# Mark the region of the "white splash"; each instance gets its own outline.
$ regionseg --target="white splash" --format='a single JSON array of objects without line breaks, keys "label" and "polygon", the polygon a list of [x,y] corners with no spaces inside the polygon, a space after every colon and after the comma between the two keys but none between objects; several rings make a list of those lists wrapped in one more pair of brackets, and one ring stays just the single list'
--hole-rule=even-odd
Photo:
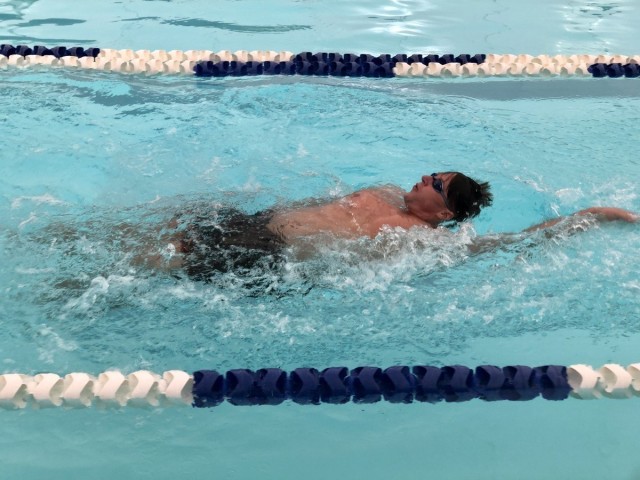
[{"label": "white splash", "polygon": [[65,340],[50,327],[44,324],[41,329],[37,332],[39,337],[45,340],[45,344],[38,347],[39,354],[38,356],[40,361],[50,364],[54,362],[54,353],[61,351],[70,352],[78,349],[78,345],[75,341]]},{"label": "white splash", "polygon": [[60,200],[56,198],[49,194],[45,194],[38,196],[24,196],[18,197],[12,201],[11,206],[12,209],[16,209],[22,206],[23,202],[29,202],[34,203],[37,205],[43,204],[54,205],[66,205],[67,203]]},{"label": "white splash", "polygon": [[35,268],[31,268],[16,267],[15,272],[19,274],[32,275],[44,273],[51,273],[55,272],[55,269],[51,268],[45,268],[41,269]]},{"label": "white splash", "polygon": [[297,150],[297,154],[299,158],[305,157],[309,155],[309,152],[307,151],[302,143],[300,143]]},{"label": "white splash", "polygon": [[556,191],[555,194],[559,199],[566,203],[571,203],[575,202],[584,197],[584,194],[581,189],[577,188],[564,188]]},{"label": "white splash", "polygon": [[32,212],[28,218],[20,223],[18,226],[19,229],[21,229],[25,226],[37,220],[37,216]]}]

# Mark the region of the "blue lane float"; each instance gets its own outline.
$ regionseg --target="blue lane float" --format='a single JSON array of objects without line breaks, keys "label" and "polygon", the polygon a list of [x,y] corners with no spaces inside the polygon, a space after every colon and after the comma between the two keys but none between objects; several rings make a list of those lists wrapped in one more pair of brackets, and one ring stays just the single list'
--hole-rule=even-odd
[{"label": "blue lane float", "polygon": [[201,370],[194,373],[193,406],[201,408],[219,405],[224,400],[234,405],[276,405],[288,400],[304,405],[359,403],[374,403],[383,400],[393,403],[431,402],[462,402],[477,399],[488,401],[525,401],[540,397],[549,400],[565,400],[571,391],[567,376],[567,367],[555,365],[538,367],[516,366],[499,367],[488,365],[480,366],[473,370],[465,366],[456,365],[442,367],[428,366],[395,366],[384,369],[368,366],[360,367],[350,370],[345,367],[332,367],[320,371],[313,368],[299,368],[289,373],[279,369],[242,370],[231,370],[223,374],[213,370]]},{"label": "blue lane float", "polygon": [[601,78],[605,77],[614,78],[624,77],[633,78],[640,76],[640,65],[636,64],[630,64],[612,63],[608,64],[602,63],[594,63],[587,68],[594,78]]},{"label": "blue lane float", "polygon": [[244,62],[230,61],[216,62],[209,61],[197,63],[194,68],[195,76],[206,77],[246,76],[265,75],[285,75],[328,76],[388,78],[394,77],[393,66],[390,62],[379,64],[371,62],[362,63],[333,61],[329,63],[300,61],[301,62]]},{"label": "blue lane float", "polygon": [[485,54],[470,55],[466,54],[455,56],[451,54],[438,55],[406,54],[383,54],[376,56],[365,54],[318,52],[320,53],[303,52],[293,55],[291,61],[273,62],[239,62],[229,61],[217,62],[207,61],[197,62],[194,67],[195,75],[201,77],[249,76],[258,75],[287,75],[359,77],[390,78],[395,76],[394,69],[397,63],[401,62],[409,64],[419,63],[426,66],[433,62],[442,65],[450,63],[457,63],[463,65],[469,63],[482,64],[486,58]]},{"label": "blue lane float", "polygon": [[57,58],[62,58],[68,56],[79,58],[88,57],[96,58],[100,52],[99,48],[68,47],[62,46],[58,46],[50,48],[39,45],[33,47],[26,45],[19,45],[15,46],[8,44],[0,44],[0,54],[8,57],[12,55],[19,55],[24,56],[33,55],[42,56],[51,55]]}]

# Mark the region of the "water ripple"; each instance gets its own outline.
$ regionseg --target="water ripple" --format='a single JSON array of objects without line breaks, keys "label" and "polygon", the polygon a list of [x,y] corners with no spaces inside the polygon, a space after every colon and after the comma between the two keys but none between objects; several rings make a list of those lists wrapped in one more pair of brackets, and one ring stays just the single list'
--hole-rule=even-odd
[{"label": "water ripple", "polygon": [[16,24],[15,27],[34,27],[46,25],[63,26],[67,26],[84,23],[88,20],[79,19],[59,18],[45,18],[43,19],[35,19],[24,23]]},{"label": "water ripple", "polygon": [[247,25],[218,21],[212,21],[201,19],[191,18],[187,19],[164,20],[160,23],[171,25],[185,27],[190,27],[211,28],[234,32],[245,33],[254,33],[258,34],[265,33],[282,33],[300,30],[310,30],[312,27],[308,25],[279,25],[269,26]]}]

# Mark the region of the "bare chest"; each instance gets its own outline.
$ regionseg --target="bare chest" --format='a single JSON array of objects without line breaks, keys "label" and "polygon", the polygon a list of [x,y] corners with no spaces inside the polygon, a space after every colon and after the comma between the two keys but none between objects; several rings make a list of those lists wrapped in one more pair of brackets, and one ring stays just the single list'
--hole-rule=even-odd
[{"label": "bare chest", "polygon": [[373,193],[365,191],[353,194],[326,205],[306,208],[282,212],[274,215],[268,227],[287,241],[292,241],[299,237],[304,237],[324,233],[343,238],[354,238],[364,236],[374,238],[385,224],[393,227],[400,226],[404,228],[409,228],[417,223],[407,217],[399,208]]}]

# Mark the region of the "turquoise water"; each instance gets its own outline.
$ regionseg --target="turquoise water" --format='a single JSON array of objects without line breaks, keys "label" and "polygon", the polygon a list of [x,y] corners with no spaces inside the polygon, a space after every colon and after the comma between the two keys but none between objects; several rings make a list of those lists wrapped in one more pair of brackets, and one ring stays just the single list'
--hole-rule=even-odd
[{"label": "turquoise water", "polygon": [[[598,204],[640,210],[637,187],[640,168],[635,149],[640,102],[634,80],[521,80],[431,82],[395,79],[165,79],[83,72],[33,72],[1,71],[0,126],[4,132],[0,166],[0,357],[2,371],[22,373],[151,369],[238,368],[415,364],[517,364],[637,362],[640,230],[633,225],[610,224],[572,235],[566,229],[525,237],[497,251],[470,257],[465,246],[476,236],[513,233],[545,219]],[[242,408],[225,405],[212,410],[41,411],[1,412],[5,434],[0,453],[3,477],[31,478],[165,478],[210,472],[232,478],[325,478],[337,471],[356,478],[603,478],[634,478],[640,468],[634,454],[637,402],[535,402],[521,404],[472,402],[458,405],[390,405]],[[259,11],[257,2],[231,2],[212,7],[183,2],[134,2],[103,4],[100,23],[80,5],[65,10],[60,2],[14,2],[0,9],[1,41],[134,48],[246,48],[301,49],[348,51],[411,51],[419,49],[567,53],[633,52],[639,47],[626,28],[638,13],[634,4],[621,2],[608,7],[547,2],[554,19],[530,37],[517,34],[531,7],[510,8],[494,3],[469,3],[457,19],[445,6],[422,2],[328,4],[275,2]],[[197,201],[232,204],[249,211],[309,198],[333,198],[367,186],[393,183],[409,189],[424,172],[457,169],[492,183],[495,205],[458,230],[387,232],[374,240],[333,243],[308,262],[289,260],[285,276],[265,279],[271,293],[265,295],[228,275],[206,285],[133,265],[133,252],[145,246],[162,250],[155,228]]]},{"label": "turquoise water", "polygon": [[640,42],[634,28],[640,20],[640,6],[633,0],[594,2],[546,0],[518,2],[487,0],[461,0],[451,4],[441,1],[413,0],[356,0],[346,3],[339,0],[270,0],[266,3],[258,0],[221,0],[212,5],[201,1],[132,0],[77,3],[67,0],[9,0],[0,5],[1,39],[10,43],[107,45],[111,48],[246,50],[264,49],[298,51],[345,51],[391,53],[412,51],[520,53],[541,54],[603,52],[638,53]]}]

